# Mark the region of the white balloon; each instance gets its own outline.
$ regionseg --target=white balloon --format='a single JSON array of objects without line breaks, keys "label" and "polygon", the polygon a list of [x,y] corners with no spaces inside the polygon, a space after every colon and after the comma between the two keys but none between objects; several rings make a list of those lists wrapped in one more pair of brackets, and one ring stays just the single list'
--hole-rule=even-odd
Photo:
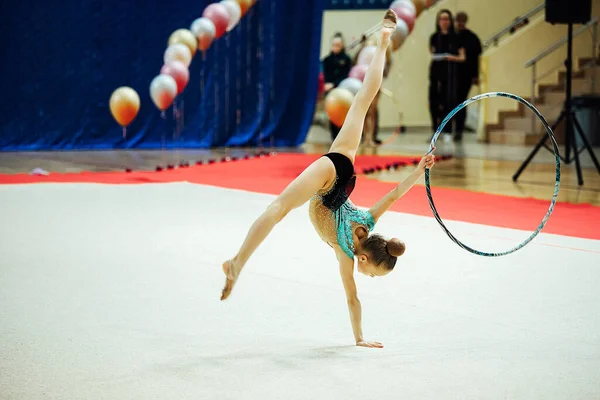
[{"label": "white balloon", "polygon": [[346,89],[352,93],[354,95],[356,95],[362,87],[363,83],[362,81],[356,78],[350,78],[347,78],[340,82],[338,86],[339,88]]},{"label": "white balloon", "polygon": [[408,37],[409,33],[410,33],[409,28],[407,24],[404,20],[398,18],[396,30],[402,33],[402,34],[405,38]]},{"label": "white balloon", "polygon": [[394,9],[402,7],[407,8],[412,10],[413,14],[417,15],[416,14],[417,11],[415,6],[411,0],[396,0],[390,5],[389,9]]},{"label": "white balloon", "polygon": [[408,26],[404,20],[398,18],[396,29],[392,34],[391,40],[392,42],[392,48],[394,51],[401,47],[401,46],[409,34],[409,30]]},{"label": "white balloon", "polygon": [[198,38],[199,44],[198,48],[202,51],[207,51],[215,37],[216,33],[216,28],[214,24],[209,18],[202,17],[195,20],[192,24],[190,29],[194,35]]},{"label": "white balloon", "polygon": [[207,34],[213,37],[216,35],[216,28],[213,22],[209,19],[205,17],[202,17],[195,20],[191,25],[190,29],[194,35],[198,38],[205,34]]},{"label": "white balloon", "polygon": [[226,8],[229,15],[229,23],[227,29],[228,32],[232,30],[239,22],[241,17],[241,9],[239,5],[236,1],[232,0],[224,0],[220,2]]},{"label": "white balloon", "polygon": [[179,61],[183,63],[186,67],[190,66],[192,59],[192,55],[190,49],[184,44],[179,43],[168,46],[164,54],[164,65],[174,61]]},{"label": "white balloon", "polygon": [[177,94],[177,84],[172,76],[164,74],[160,74],[153,79],[150,86],[150,91],[151,99],[159,110],[163,111],[170,107]]}]

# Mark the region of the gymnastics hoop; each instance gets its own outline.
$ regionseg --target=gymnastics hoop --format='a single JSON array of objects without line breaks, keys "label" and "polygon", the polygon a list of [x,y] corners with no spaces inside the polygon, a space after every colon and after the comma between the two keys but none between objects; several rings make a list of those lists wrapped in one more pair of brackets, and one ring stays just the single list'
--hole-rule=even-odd
[{"label": "gymnastics hoop", "polygon": [[528,244],[539,234],[546,224],[550,217],[555,206],[559,191],[560,183],[560,159],[559,150],[552,130],[542,114],[530,103],[524,99],[516,95],[503,92],[490,92],[475,96],[465,101],[459,105],[447,115],[438,128],[433,137],[427,154],[431,153],[440,134],[452,117],[468,105],[482,99],[494,97],[504,97],[515,100],[526,106],[537,116],[544,126],[549,137],[552,143],[556,161],[556,180],[553,194],[550,205],[546,214],[537,228],[526,240],[517,246],[507,251],[498,253],[489,253],[473,249],[463,243],[452,234],[444,224],[436,209],[431,193],[429,168],[425,168],[425,183],[428,200],[434,216],[449,238],[462,248],[476,255],[490,257],[497,257],[510,254],[519,250]]}]

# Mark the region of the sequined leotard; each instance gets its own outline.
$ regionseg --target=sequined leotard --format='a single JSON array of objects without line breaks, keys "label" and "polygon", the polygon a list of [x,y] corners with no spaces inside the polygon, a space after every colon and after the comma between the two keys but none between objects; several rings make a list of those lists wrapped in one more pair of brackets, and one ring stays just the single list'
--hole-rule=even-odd
[{"label": "sequined leotard", "polygon": [[354,189],[356,179],[352,162],[344,155],[337,153],[330,153],[323,155],[332,161],[336,170],[336,180],[332,188],[318,193],[310,199],[309,210],[310,219],[322,240],[331,245],[337,243],[348,257],[353,258],[355,249],[352,233],[354,228],[358,225],[363,227],[369,232],[373,229],[375,222],[371,214],[367,211],[357,209],[348,198]]}]

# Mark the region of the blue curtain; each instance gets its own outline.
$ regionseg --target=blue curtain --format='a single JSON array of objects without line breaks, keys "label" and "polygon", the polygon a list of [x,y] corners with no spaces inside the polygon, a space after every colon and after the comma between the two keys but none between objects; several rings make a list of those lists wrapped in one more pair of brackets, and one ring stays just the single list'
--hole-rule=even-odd
[{"label": "blue curtain", "polygon": [[[190,83],[175,103],[182,117],[176,118],[172,107],[162,117],[149,97],[149,83],[159,73],[168,36],[176,29],[189,27],[211,1],[167,0],[66,0],[51,2],[28,0],[2,0],[0,6],[0,94],[0,149],[6,151],[22,150],[134,148],[244,146],[268,145],[295,146],[303,142],[312,121],[317,95],[322,15],[326,0],[259,0],[235,29],[214,42],[204,59],[201,53],[196,54],[190,67]],[[127,129],[127,138],[123,139],[122,130],[111,116],[108,104],[111,92],[119,86],[132,86],[141,97],[141,108],[137,118]],[[177,119],[184,121],[184,129],[178,129]]]},{"label": "blue curtain", "polygon": [[325,7],[328,10],[375,10],[384,10],[389,7],[393,0],[326,0]]}]

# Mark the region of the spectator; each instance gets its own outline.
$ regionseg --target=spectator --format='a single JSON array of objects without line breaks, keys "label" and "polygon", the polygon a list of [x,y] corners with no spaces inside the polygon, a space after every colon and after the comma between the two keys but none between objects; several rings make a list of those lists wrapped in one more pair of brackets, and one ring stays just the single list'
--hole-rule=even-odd
[{"label": "spectator", "polygon": [[[339,85],[341,81],[347,78],[351,69],[352,65],[350,57],[346,54],[344,42],[342,34],[338,32],[334,36],[331,43],[331,52],[323,61],[323,70],[325,81],[325,97],[327,93]],[[335,140],[341,128],[331,122],[329,122],[332,139]]]},{"label": "spectator", "polygon": [[[466,59],[464,63],[459,64],[457,82],[457,94],[459,103],[465,101],[468,97],[472,85],[479,85],[479,59],[482,52],[482,48],[480,40],[477,35],[467,28],[468,16],[465,12],[459,12],[456,16],[456,22],[455,27],[460,42],[465,49]],[[465,108],[456,114],[456,140],[461,140],[465,125],[467,113]]]},{"label": "spectator", "polygon": [[[456,95],[457,87],[457,64],[466,61],[465,50],[454,30],[452,13],[448,10],[444,9],[437,14],[436,23],[436,32],[431,35],[429,44],[431,53],[437,56],[431,60],[430,71],[429,104],[433,131],[435,132],[447,114],[458,104]],[[444,128],[444,132],[452,134],[452,125],[450,121]]]}]

